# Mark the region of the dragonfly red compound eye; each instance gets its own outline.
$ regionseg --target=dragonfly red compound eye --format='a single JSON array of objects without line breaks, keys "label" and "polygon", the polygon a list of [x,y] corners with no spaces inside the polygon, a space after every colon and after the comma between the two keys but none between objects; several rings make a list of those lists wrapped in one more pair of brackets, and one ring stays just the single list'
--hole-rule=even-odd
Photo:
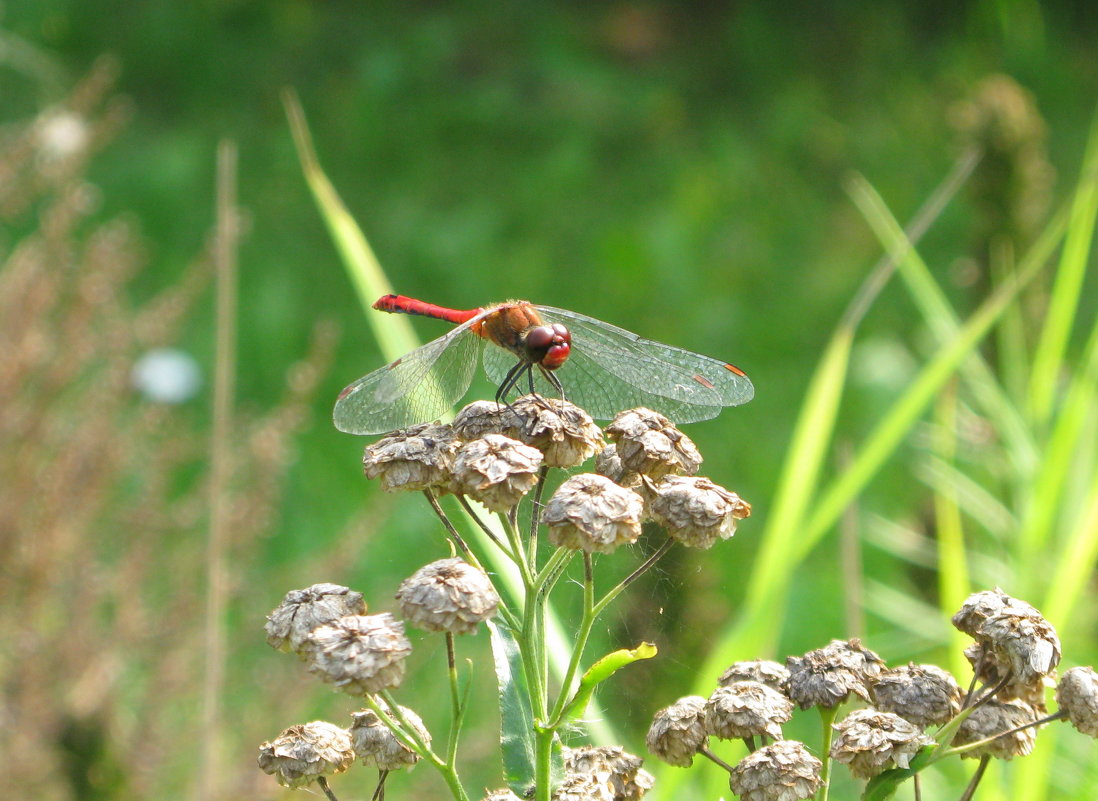
[{"label": "dragonfly red compound eye", "polygon": [[519,378],[528,379],[530,391],[550,396],[563,395],[598,419],[609,419],[622,410],[642,406],[660,412],[679,424],[715,417],[723,407],[744,404],[754,396],[753,385],[741,370],[723,361],[650,340],[594,318],[562,309],[517,300],[471,310],[450,309],[399,295],[389,295],[374,305],[380,311],[416,314],[457,324],[453,330],[354,382],[339,395],[334,412],[335,427],[352,434],[380,433],[438,418],[465,394],[471,383],[477,358],[483,349],[483,366],[489,378],[501,387],[501,394],[520,389]]}]

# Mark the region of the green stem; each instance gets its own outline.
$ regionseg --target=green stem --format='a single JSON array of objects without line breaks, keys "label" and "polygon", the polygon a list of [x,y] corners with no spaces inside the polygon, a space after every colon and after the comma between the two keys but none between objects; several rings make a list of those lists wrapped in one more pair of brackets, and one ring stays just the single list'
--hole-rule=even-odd
[{"label": "green stem", "polygon": [[555,732],[550,728],[537,727],[535,734],[535,783],[536,801],[551,801],[552,795],[551,758]]},{"label": "green stem", "polygon": [[821,737],[822,741],[820,758],[822,762],[821,777],[821,788],[818,795],[819,801],[827,801],[829,793],[830,776],[832,761],[830,755],[830,750],[834,732],[832,726],[837,713],[837,707],[828,708],[820,707],[819,711],[822,725]]},{"label": "green stem", "polygon": [[446,639],[448,663],[448,674],[451,697],[451,723],[446,760],[451,765],[456,765],[456,754],[465,708],[460,692],[459,681],[456,666],[456,660],[454,636],[453,632],[446,632]]},{"label": "green stem", "polygon": [[971,801],[972,798],[983,776],[990,761],[990,756],[986,755],[981,757],[979,765],[977,769],[961,797],[958,801]]},{"label": "green stem", "polygon": [[448,532],[450,537],[464,557],[469,563],[479,568],[481,567],[471,549],[460,534],[449,520],[434,494],[430,489],[426,489],[422,492],[428,500],[432,508]]},{"label": "green stem", "polygon": [[538,480],[535,488],[531,507],[529,533],[527,545],[527,558],[531,564],[535,564],[537,551],[540,517],[541,500],[548,471],[548,466],[542,465],[539,469]]},{"label": "green stem", "polygon": [[334,793],[330,788],[327,782],[326,777],[322,776],[317,776],[317,783],[320,787],[329,801],[338,801],[338,800]]},{"label": "green stem", "polygon": [[672,538],[668,537],[652,555],[628,576],[606,594],[594,607],[593,612],[596,617],[625,589],[659,561],[673,546],[675,542]]},{"label": "green stem", "polygon": [[549,728],[553,729],[560,724],[560,719],[572,694],[572,686],[591,631],[598,614],[595,607],[592,556],[584,551],[584,577],[582,615],[575,642],[568,666],[562,680],[559,693],[550,716]]}]

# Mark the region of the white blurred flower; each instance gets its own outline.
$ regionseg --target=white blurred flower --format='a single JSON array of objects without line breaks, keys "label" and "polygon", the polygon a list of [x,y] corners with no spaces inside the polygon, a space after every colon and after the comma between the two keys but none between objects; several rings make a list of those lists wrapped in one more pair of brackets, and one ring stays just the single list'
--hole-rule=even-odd
[{"label": "white blurred flower", "polygon": [[148,400],[155,402],[173,404],[183,403],[196,395],[202,384],[200,369],[194,358],[186,352],[171,348],[156,348],[147,352],[136,361],[131,372],[132,386]]},{"label": "white blurred flower", "polygon": [[44,113],[39,119],[37,125],[37,140],[40,157],[46,162],[58,161],[75,155],[86,148],[90,138],[88,124],[82,116],[70,110],[54,110]]}]

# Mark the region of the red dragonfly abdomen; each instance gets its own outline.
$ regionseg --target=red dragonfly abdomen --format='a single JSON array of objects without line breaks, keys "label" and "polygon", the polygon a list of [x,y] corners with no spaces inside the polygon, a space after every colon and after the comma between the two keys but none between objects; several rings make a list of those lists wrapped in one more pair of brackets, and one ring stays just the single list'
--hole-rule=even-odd
[{"label": "red dragonfly abdomen", "polygon": [[424,316],[442,320],[457,324],[463,323],[481,313],[484,309],[462,310],[456,310],[440,306],[404,296],[392,294],[388,294],[378,299],[373,305],[373,309],[391,313],[401,313]]}]

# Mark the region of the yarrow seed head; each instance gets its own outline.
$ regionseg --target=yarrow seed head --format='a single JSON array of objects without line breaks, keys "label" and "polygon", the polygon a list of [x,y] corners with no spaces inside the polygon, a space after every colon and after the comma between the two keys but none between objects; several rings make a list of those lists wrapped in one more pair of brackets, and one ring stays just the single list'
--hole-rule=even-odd
[{"label": "yarrow seed head", "polygon": [[717,688],[708,699],[705,709],[705,725],[708,733],[721,739],[739,739],[764,735],[776,740],[782,739],[781,725],[792,717],[793,703],[777,690],[755,681],[739,681]]},{"label": "yarrow seed head", "polygon": [[724,671],[718,679],[718,685],[725,686],[741,681],[754,681],[768,686],[780,692],[784,692],[784,688],[789,679],[789,671],[782,665],[776,662],[768,660],[746,660],[736,662]]},{"label": "yarrow seed head", "polygon": [[461,443],[450,425],[421,424],[388,435],[365,447],[363,458],[364,473],[368,479],[380,478],[382,489],[387,492],[418,491],[429,489],[445,489],[449,483],[454,456]]},{"label": "yarrow seed head", "polygon": [[833,726],[838,734],[831,747],[830,754],[832,758],[847,765],[855,778],[871,778],[893,767],[908,768],[912,757],[925,746],[933,745],[935,741],[922,733],[918,727],[897,715],[872,709],[858,709]]},{"label": "yarrow seed head", "polygon": [[268,644],[281,651],[300,653],[304,642],[311,632],[319,626],[336,620],[344,616],[365,614],[366,606],[362,594],[340,585],[328,583],[318,583],[304,589],[290,591],[268,617],[265,627]]},{"label": "yarrow seed head", "polygon": [[351,695],[360,696],[399,686],[403,678],[406,658],[411,651],[411,646],[404,634],[403,624],[389,613],[366,616],[347,616],[314,630],[302,647],[310,663],[309,669],[338,689]]},{"label": "yarrow seed head", "polygon": [[981,627],[985,621],[1007,606],[1030,606],[1024,602],[1010,596],[997,587],[996,589],[972,593],[964,602],[960,610],[952,616],[952,625],[962,632],[978,640]]},{"label": "yarrow seed head", "polygon": [[[955,747],[977,742],[1035,721],[1037,717],[1033,708],[1020,700],[1006,701],[991,699],[976,707],[960,726],[952,742]],[[1014,756],[1025,756],[1032,752],[1037,728],[1032,726],[995,739],[985,745],[962,754],[962,758],[978,758],[986,756],[1010,761]]]},{"label": "yarrow seed head", "polygon": [[823,648],[810,651],[802,657],[788,657],[786,663],[790,676],[786,690],[787,695],[803,709],[815,706],[832,708],[845,701],[851,692],[867,702],[871,700],[868,686],[874,677],[880,673],[884,663],[874,652],[863,647],[857,637],[847,641],[835,640]]},{"label": "yarrow seed head", "polygon": [[654,777],[642,768],[643,759],[628,753],[623,748],[616,746],[584,746],[579,748],[563,748],[563,756],[566,775],[581,774],[590,776],[605,786],[614,801],[637,801],[654,785]]},{"label": "yarrow seed head", "polygon": [[517,424],[513,432],[508,435],[542,452],[545,465],[549,467],[569,468],[578,466],[603,448],[602,433],[587,412],[574,404],[555,398],[544,398],[527,395],[516,400],[512,405],[513,417]]},{"label": "yarrow seed head", "polygon": [[315,721],[306,724],[292,726],[283,731],[275,740],[262,743],[259,749],[258,766],[266,773],[274,776],[281,785],[291,788],[303,787],[319,777],[341,773],[350,767],[355,758],[350,735],[346,730],[325,721]]},{"label": "yarrow seed head", "polygon": [[963,692],[950,673],[934,665],[916,665],[912,663],[883,671],[873,679],[870,687],[874,706],[881,711],[894,713],[920,728],[942,725],[960,713]]},{"label": "yarrow seed head", "polygon": [[514,438],[519,424],[511,407],[495,401],[479,400],[467,405],[457,413],[451,425],[461,440],[468,441],[478,439],[488,434],[498,434]]},{"label": "yarrow seed head", "polygon": [[596,474],[581,474],[571,477],[562,483],[546,506],[541,519],[549,528],[549,538],[552,545],[589,552],[610,553],[620,545],[634,543],[640,535],[644,501],[638,494]]},{"label": "yarrow seed head", "polygon": [[447,558],[430,563],[402,582],[396,594],[404,620],[418,628],[430,631],[446,631],[457,634],[474,632],[479,623],[495,614],[500,600],[493,585],[484,571],[458,558]]},{"label": "yarrow seed head", "polygon": [[[380,771],[391,771],[414,766],[421,756],[402,743],[385,724],[373,709],[364,709],[358,712],[352,713],[353,723],[349,731],[355,756],[361,759],[364,765],[375,765]],[[429,745],[432,738],[419,716],[413,711],[400,705],[399,710],[405,721],[412,727],[422,740]]]},{"label": "yarrow seed head", "polygon": [[620,486],[633,488],[637,486],[642,482],[639,474],[626,470],[617,451],[617,445],[609,444],[596,454],[595,465],[595,473],[608,478]]},{"label": "yarrow seed head", "polygon": [[669,764],[681,767],[690,767],[695,754],[707,744],[707,733],[704,720],[706,699],[699,696],[686,696],[678,700],[673,704],[658,711],[655,715],[646,737],[646,745],[650,753]]},{"label": "yarrow seed head", "polygon": [[743,801],[803,801],[812,797],[821,786],[822,762],[812,755],[801,742],[789,740],[782,740],[755,750],[738,763],[731,772],[729,782],[730,789]]},{"label": "yarrow seed head", "polygon": [[999,665],[1008,668],[1012,685],[1032,685],[1051,673],[1059,663],[1061,656],[1060,642],[1054,628],[1032,607],[1027,604],[1020,606],[1006,606],[985,620],[979,627],[977,640],[989,646]]},{"label": "yarrow seed head", "polygon": [[672,474],[695,475],[703,460],[694,443],[665,417],[654,411],[641,407],[619,413],[606,428],[606,433],[615,444],[617,455],[625,472],[643,475],[655,481]]},{"label": "yarrow seed head", "polygon": [[599,781],[595,776],[579,773],[567,774],[563,780],[553,793],[552,797],[553,801],[616,801],[607,785]]},{"label": "yarrow seed head", "polygon": [[454,463],[453,485],[455,490],[480,502],[494,512],[506,512],[517,504],[537,483],[537,474],[543,460],[542,454],[537,450],[508,437],[496,434],[488,434],[481,438],[467,443],[458,450]]},{"label": "yarrow seed head", "polygon": [[1092,737],[1098,738],[1098,674],[1090,667],[1074,667],[1064,672],[1058,683],[1056,690],[1056,700],[1060,710],[1077,730]]},{"label": "yarrow seed head", "polygon": [[669,476],[651,488],[654,494],[649,504],[649,512],[654,520],[666,528],[668,535],[689,547],[708,549],[719,539],[729,539],[734,535],[737,521],[750,516],[751,506],[736,494],[727,490],[704,477]]}]

